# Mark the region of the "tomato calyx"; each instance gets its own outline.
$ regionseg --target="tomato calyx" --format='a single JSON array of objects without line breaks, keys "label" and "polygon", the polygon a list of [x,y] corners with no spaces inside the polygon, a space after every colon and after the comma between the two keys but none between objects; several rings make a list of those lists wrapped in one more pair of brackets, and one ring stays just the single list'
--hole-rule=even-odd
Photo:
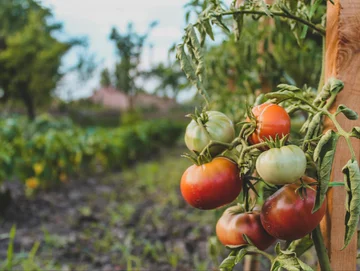
[{"label": "tomato calyx", "polygon": [[195,154],[184,153],[184,154],[180,156],[188,159],[194,164],[198,166],[211,162],[213,158],[212,157],[209,151],[205,152],[204,154],[200,154],[195,151],[194,150]]},{"label": "tomato calyx", "polygon": [[270,139],[266,138],[264,139],[267,144],[267,145],[270,149],[273,148],[280,148],[286,145],[287,139],[288,141],[289,134],[286,135],[282,134],[280,138],[277,134],[274,140],[272,137]]},{"label": "tomato calyx", "polygon": [[312,190],[316,193],[316,189],[312,186],[314,186],[318,185],[318,182],[313,182],[309,183],[305,182],[301,177],[300,179],[300,183],[299,187],[295,189],[295,193],[297,193],[300,197],[302,199],[307,198],[307,189],[311,189]]},{"label": "tomato calyx", "polygon": [[245,204],[246,203],[242,204],[238,203],[230,208],[232,208],[232,210],[228,212],[232,215],[242,214],[244,213],[248,214],[252,214],[258,212],[260,212],[255,210],[256,206],[258,209],[259,207],[260,206],[256,205],[256,200],[254,200],[249,202],[250,207]]},{"label": "tomato calyx", "polygon": [[207,113],[206,112],[205,108],[199,112],[199,111],[196,107],[195,109],[195,113],[193,114],[188,114],[184,116],[192,119],[200,125],[204,125],[209,121],[209,117]]}]

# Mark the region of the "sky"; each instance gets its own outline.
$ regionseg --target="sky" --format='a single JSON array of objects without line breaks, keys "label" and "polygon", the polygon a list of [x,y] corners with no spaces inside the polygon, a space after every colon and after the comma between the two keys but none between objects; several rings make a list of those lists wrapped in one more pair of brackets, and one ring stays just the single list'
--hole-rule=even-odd
[{"label": "sky", "polygon": [[[63,34],[69,37],[80,36],[86,36],[88,40],[89,46],[88,51],[95,54],[98,64],[98,70],[105,67],[112,68],[116,60],[115,49],[109,38],[110,31],[113,26],[117,27],[121,32],[126,30],[126,27],[129,22],[133,22],[135,29],[138,33],[144,33],[152,21],[157,20],[158,24],[152,31],[147,42],[153,44],[153,50],[148,49],[144,52],[141,66],[146,68],[153,64],[167,61],[168,57],[168,49],[175,43],[179,43],[183,34],[183,30],[185,26],[185,12],[183,7],[188,0],[154,0],[150,1],[142,0],[133,1],[116,0],[40,0],[43,5],[52,9],[56,21],[64,23]],[[99,71],[86,84],[77,82],[70,74],[59,86],[57,90],[58,95],[65,99],[70,98],[77,98],[90,96],[95,88],[98,87],[99,77]],[[66,56],[64,60],[64,66],[67,67],[74,63],[78,52],[74,51]]]}]

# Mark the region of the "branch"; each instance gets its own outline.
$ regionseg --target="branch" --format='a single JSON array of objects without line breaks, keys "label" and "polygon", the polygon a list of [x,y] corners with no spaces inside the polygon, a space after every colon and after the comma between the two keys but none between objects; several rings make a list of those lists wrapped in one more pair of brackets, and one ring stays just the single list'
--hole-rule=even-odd
[{"label": "branch", "polygon": [[[277,10],[276,12],[272,12],[270,13],[274,16],[282,17],[294,20],[299,22],[318,32],[320,35],[325,36],[326,32],[324,28],[316,25],[311,22],[290,13],[278,12]],[[260,15],[264,15],[268,16],[264,11],[252,10],[238,10],[234,11],[226,11],[213,14],[210,15],[199,20],[204,21],[206,21],[211,19],[212,17],[217,16],[222,16],[238,14],[247,14]],[[200,23],[197,23],[193,25],[196,26]]]}]

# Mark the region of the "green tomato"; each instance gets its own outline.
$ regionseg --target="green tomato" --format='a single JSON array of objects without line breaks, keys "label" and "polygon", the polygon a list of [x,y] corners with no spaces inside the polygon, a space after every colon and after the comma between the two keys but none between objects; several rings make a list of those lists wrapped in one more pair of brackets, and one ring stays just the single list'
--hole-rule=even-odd
[{"label": "green tomato", "polygon": [[273,148],[264,152],[260,154],[256,162],[256,169],[261,178],[266,182],[272,184],[277,185],[281,185],[293,183],[297,181],[300,177],[304,175],[306,168],[307,160],[306,162],[306,157],[302,149],[295,145],[289,145],[278,148]]},{"label": "green tomato", "polygon": [[[196,152],[200,152],[209,144],[210,140],[219,141],[225,143],[230,143],[235,137],[235,131],[233,123],[226,115],[220,112],[216,111],[208,111],[204,113],[201,113],[200,117],[196,120],[192,120],[188,125],[186,129],[185,136],[185,143],[189,150]],[[214,146],[210,148],[211,155],[215,155],[218,154],[225,149],[221,146]]]}]

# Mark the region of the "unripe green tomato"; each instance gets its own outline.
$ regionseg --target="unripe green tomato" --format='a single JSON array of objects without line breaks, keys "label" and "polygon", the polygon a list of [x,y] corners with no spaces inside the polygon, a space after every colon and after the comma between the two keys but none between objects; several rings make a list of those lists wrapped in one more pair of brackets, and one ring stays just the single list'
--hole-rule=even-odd
[{"label": "unripe green tomato", "polygon": [[[235,131],[233,123],[226,115],[220,112],[216,111],[208,111],[204,113],[207,115],[207,117],[202,114],[202,116],[197,121],[193,120],[189,123],[186,129],[185,136],[185,143],[189,150],[197,152],[200,152],[209,144],[210,140],[218,141],[226,143],[230,143],[235,137]],[[212,146],[210,149],[211,154],[214,155],[218,154],[225,149],[221,146]]]},{"label": "unripe green tomato", "polygon": [[256,169],[260,177],[266,182],[271,184],[278,185],[290,184],[295,182],[304,175],[306,168],[307,160],[306,162],[306,157],[302,149],[295,145],[289,145],[278,148],[273,148],[266,151],[260,154],[256,162]]}]

